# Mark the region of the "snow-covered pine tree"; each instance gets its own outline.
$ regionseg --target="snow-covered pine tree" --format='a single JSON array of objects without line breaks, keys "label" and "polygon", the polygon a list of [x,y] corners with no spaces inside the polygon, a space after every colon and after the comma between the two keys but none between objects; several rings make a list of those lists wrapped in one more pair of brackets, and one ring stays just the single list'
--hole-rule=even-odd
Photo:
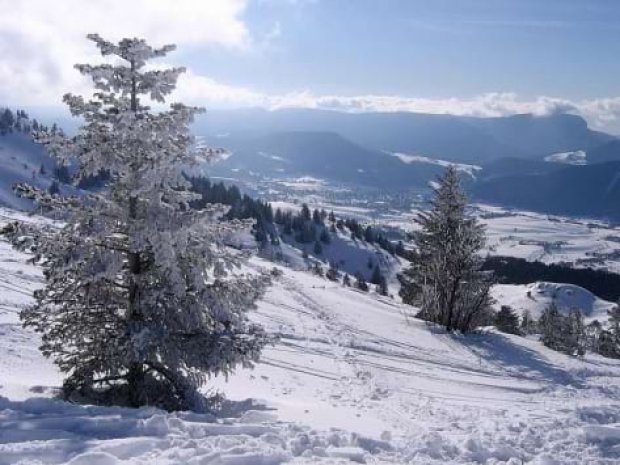
[{"label": "snow-covered pine tree", "polygon": [[320,263],[315,261],[311,268],[313,273],[318,276],[323,277],[324,275],[323,269]]},{"label": "snow-covered pine tree", "polygon": [[388,288],[387,279],[383,276],[382,275],[380,282],[376,287],[376,289],[377,293],[383,296],[388,296]]},{"label": "snow-covered pine tree", "polygon": [[362,273],[358,272],[355,275],[355,287],[360,290],[367,292],[369,289],[368,285]]},{"label": "snow-covered pine tree", "polygon": [[608,315],[609,329],[610,331],[615,337],[620,348],[620,298],[617,304],[613,308],[608,311]]},{"label": "snow-covered pine tree", "polygon": [[381,271],[378,265],[375,265],[373,272],[370,279],[370,283],[377,285],[381,284],[383,277],[381,273]]},{"label": "snow-covered pine tree", "polygon": [[457,168],[451,165],[439,179],[429,211],[419,213],[416,221],[421,228],[414,235],[416,250],[411,267],[399,276],[402,286],[401,295],[406,303],[421,306],[419,316],[429,321],[445,326],[447,330],[470,331],[489,319],[491,278],[489,273],[481,270],[483,259],[479,254],[485,243],[484,227],[473,217],[466,213],[467,202],[466,197],[461,188]]},{"label": "snow-covered pine tree", "polygon": [[338,268],[335,262],[331,261],[329,263],[329,268],[325,275],[327,279],[331,280],[332,281],[338,281],[339,279],[339,275]]},{"label": "snow-covered pine tree", "polygon": [[522,315],[520,326],[520,332],[525,335],[530,334],[535,331],[535,322],[532,317],[530,311],[526,309]]},{"label": "snow-covered pine tree", "polygon": [[224,206],[208,204],[202,211],[189,209],[189,202],[196,199],[179,167],[214,157],[218,150],[196,148],[188,126],[200,109],[175,103],[167,110],[155,113],[146,104],[149,98],[160,103],[174,88],[182,68],[159,70],[146,68],[148,60],[166,55],[175,48],[169,45],[156,49],[140,39],[125,39],[115,44],[89,34],[103,56],[113,56],[119,64],[76,65],[77,70],[92,78],[96,91],[91,100],[69,94],[63,98],[74,116],[82,117],[83,124],[77,136],[67,138],[55,130],[39,134],[38,140],[61,161],[78,160],[77,181],[106,171],[110,177],[106,189],[81,201],[65,200],[21,185],[21,192],[48,206],[65,208],[66,225],[57,232],[38,236],[34,250],[45,269],[46,286],[35,294],[36,303],[21,314],[24,325],[42,333],[42,350],[67,374],[64,389],[67,396],[85,396],[88,400],[137,406],[154,405],[169,409],[197,408],[204,399],[196,391],[211,374],[229,374],[237,365],[250,366],[258,357],[267,339],[262,327],[248,323],[246,313],[263,292],[267,278],[242,274],[238,267],[246,255],[224,246],[230,237],[249,225],[239,221],[223,222]]},{"label": "snow-covered pine tree", "polygon": [[502,305],[500,309],[495,316],[495,326],[501,331],[505,333],[512,334],[520,334],[519,323],[519,319],[516,313],[511,307],[506,305]]},{"label": "snow-covered pine tree", "polygon": [[586,345],[585,336],[585,326],[582,313],[579,309],[575,308],[570,310],[568,317],[565,318],[564,342],[565,352],[571,355],[577,355],[581,356],[585,354]]},{"label": "snow-covered pine tree", "polygon": [[554,350],[563,352],[569,355],[584,355],[586,347],[586,333],[582,315],[579,309],[571,309],[568,316],[563,316],[560,312],[556,304],[552,303],[548,308],[546,308],[541,316],[538,324],[541,332],[541,340],[544,345]]},{"label": "snow-covered pine tree", "polygon": [[608,327],[606,330],[602,330],[599,341],[599,353],[607,357],[616,358],[620,358],[620,300],[617,305],[608,311],[609,318],[608,321]]},{"label": "snow-covered pine tree", "polygon": [[595,320],[586,325],[585,330],[585,349],[599,354],[600,348],[601,335],[603,330],[602,324],[597,320]]},{"label": "snow-covered pine tree", "polygon": [[327,227],[324,227],[321,231],[320,235],[319,236],[319,240],[323,243],[327,245],[329,245],[331,242],[331,238]]},{"label": "snow-covered pine tree", "polygon": [[562,351],[564,347],[563,336],[564,338],[563,330],[565,329],[564,318],[560,313],[556,304],[552,302],[543,312],[538,322],[538,326],[541,334],[541,341],[545,346],[558,351]]},{"label": "snow-covered pine tree", "polygon": [[316,255],[321,255],[323,252],[323,246],[322,246],[320,241],[316,240],[313,247],[313,253]]}]

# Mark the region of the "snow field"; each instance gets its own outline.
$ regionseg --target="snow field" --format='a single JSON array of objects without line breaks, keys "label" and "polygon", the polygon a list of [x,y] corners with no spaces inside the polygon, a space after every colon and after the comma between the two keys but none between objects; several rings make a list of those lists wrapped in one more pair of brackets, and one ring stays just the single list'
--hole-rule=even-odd
[{"label": "snow field", "polygon": [[[586,266],[605,269],[616,273],[620,272],[620,227],[607,224],[601,221],[584,219],[576,219],[508,209],[482,204],[475,204],[472,211],[486,227],[487,241],[485,254],[522,258],[531,261],[540,261],[547,264],[563,262],[570,262],[577,267]],[[416,226],[413,220],[417,211],[387,216],[383,222],[388,225],[408,231],[414,230]]]},{"label": "snow field", "polygon": [[[26,263],[27,256],[12,250],[8,244],[0,241],[0,397],[0,465],[80,464],[84,465],[153,464],[239,465],[368,463],[373,464],[536,464],[540,465],[615,464],[620,460],[620,362],[589,354],[582,359],[571,358],[544,348],[535,340],[500,334],[491,330],[466,336],[450,335],[411,317],[414,310],[387,298],[346,288],[306,272],[280,267],[284,275],[277,278],[252,318],[264,324],[279,341],[267,348],[255,370],[240,370],[228,379],[214,378],[205,389],[226,394],[227,399],[214,415],[187,412],[169,413],[147,408],[137,410],[74,405],[52,398],[62,379],[51,362],[39,354],[37,335],[21,328],[17,314],[43,280],[39,268]],[[273,263],[257,258],[250,263],[254,267],[272,268]]]}]

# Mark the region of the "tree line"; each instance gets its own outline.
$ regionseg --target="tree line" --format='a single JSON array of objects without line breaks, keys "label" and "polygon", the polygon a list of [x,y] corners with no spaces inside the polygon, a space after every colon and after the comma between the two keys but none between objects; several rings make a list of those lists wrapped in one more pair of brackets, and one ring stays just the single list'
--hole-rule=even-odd
[{"label": "tree line", "polygon": [[240,219],[239,220],[251,219],[255,220],[252,230],[255,238],[261,247],[269,243],[276,245],[280,242],[273,225],[274,215],[271,204],[242,193],[236,185],[227,185],[222,182],[212,182],[208,177],[185,175],[190,184],[189,189],[200,196],[189,202],[191,208],[201,210],[212,204],[220,204],[230,207],[224,216],[228,220]]},{"label": "tree line", "polygon": [[[312,246],[312,253],[319,257],[323,255],[325,246],[329,246],[332,242],[332,236],[338,233],[347,234],[355,241],[364,241],[370,244],[376,244],[393,255],[396,248],[378,231],[369,225],[365,227],[356,220],[351,218],[337,218],[333,211],[328,212],[324,209],[317,209],[311,210],[307,204],[303,203],[299,211],[276,209],[274,217],[275,224],[280,227],[283,235],[290,237],[303,246],[307,244]],[[354,282],[351,281],[351,277],[346,273],[342,276],[342,283],[346,286],[352,286],[363,291],[369,291],[369,283],[376,286],[376,291],[382,295],[388,295],[388,287],[387,280],[381,271],[380,267],[369,258],[368,267],[372,274],[368,283],[360,269],[353,274]],[[312,266],[312,270],[316,275],[325,276],[333,281],[339,281],[341,275],[336,264],[330,261],[328,271],[324,274],[321,264],[316,263]],[[308,258],[308,250],[304,247],[302,251],[303,258]],[[389,251],[385,244],[390,244]]]},{"label": "tree line", "polygon": [[563,314],[555,303],[551,303],[543,312],[538,320],[533,319],[529,311],[525,311],[520,317],[510,306],[502,306],[495,316],[493,323],[499,330],[506,333],[524,336],[535,334],[539,335],[540,341],[547,347],[566,354],[576,356],[582,356],[588,351],[596,353],[611,358],[620,358],[620,302],[609,311],[606,321],[595,320],[586,325],[580,309],[570,308],[567,314]]},{"label": "tree line", "polygon": [[9,108],[0,108],[0,135],[5,135],[13,133],[21,133],[30,135],[31,133],[41,131],[46,131],[61,132],[60,128],[55,123],[50,127],[41,123],[35,118],[31,119],[25,110],[21,109],[13,110]]}]

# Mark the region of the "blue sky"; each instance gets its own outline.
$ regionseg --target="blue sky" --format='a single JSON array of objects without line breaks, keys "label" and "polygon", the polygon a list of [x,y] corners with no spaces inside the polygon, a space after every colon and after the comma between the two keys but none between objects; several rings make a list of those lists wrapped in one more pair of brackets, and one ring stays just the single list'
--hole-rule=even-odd
[{"label": "blue sky", "polygon": [[490,92],[515,92],[524,97],[551,95],[573,99],[620,95],[620,2],[616,0],[334,0],[297,1],[257,0],[250,3],[243,16],[256,38],[278,31],[260,53],[239,53],[232,57],[227,50],[209,50],[197,58],[196,68],[219,80],[236,85],[255,87],[265,92],[280,93],[307,88],[318,94],[396,94],[431,98],[464,97]]},{"label": "blue sky", "polygon": [[295,106],[337,109],[348,111],[399,110],[491,116],[528,112],[542,114],[564,110],[583,115],[593,127],[620,134],[620,0],[167,0],[55,0],[0,0],[3,14],[0,18],[0,104],[57,108],[65,91],[88,91],[88,86],[72,68],[72,63],[99,60],[83,35],[92,31],[115,40],[127,36],[141,36],[156,44],[175,42],[180,48],[165,63],[186,65],[189,73],[181,79],[176,98],[212,108],[254,106],[273,108]]}]

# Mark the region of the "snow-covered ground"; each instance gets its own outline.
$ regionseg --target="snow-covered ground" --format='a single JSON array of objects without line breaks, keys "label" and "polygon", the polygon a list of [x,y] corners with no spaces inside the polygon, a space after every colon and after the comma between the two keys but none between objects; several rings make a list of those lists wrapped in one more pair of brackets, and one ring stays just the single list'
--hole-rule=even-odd
[{"label": "snow-covered ground", "polygon": [[[484,253],[521,258],[531,261],[540,261],[548,264],[565,262],[574,267],[587,267],[620,273],[620,225],[614,225],[604,221],[585,218],[574,218],[513,209],[485,204],[473,204],[471,212],[480,219],[487,229],[487,246]],[[303,203],[307,203],[311,209],[320,208],[335,212],[336,216],[344,218],[354,218],[363,223],[382,225],[409,233],[417,227],[414,220],[420,207],[424,205],[424,195],[414,192],[395,194],[351,191],[346,195],[333,195],[334,189],[328,181],[311,179],[318,189],[301,191],[293,189],[271,195],[271,187],[278,191],[276,182],[267,183],[261,187],[263,196],[276,208],[298,211]],[[471,169],[472,175],[476,173],[475,166],[463,165],[462,169]],[[413,200],[415,208],[410,208]]]},{"label": "snow-covered ground", "polygon": [[[536,341],[489,331],[467,336],[449,335],[411,317],[411,309],[385,298],[347,288],[304,272],[285,268],[252,316],[280,339],[266,350],[255,370],[241,370],[228,379],[214,378],[207,388],[225,393],[227,398],[217,416],[185,412],[170,414],[151,409],[136,410],[73,405],[51,398],[62,381],[54,366],[37,352],[38,336],[20,327],[16,313],[30,301],[30,293],[43,282],[39,268],[25,263],[27,257],[0,241],[0,465],[69,464],[73,465],[166,464],[237,465],[374,463],[379,464],[609,464],[617,464],[620,459],[620,362],[588,354],[584,359],[576,359],[548,350]],[[254,258],[251,266],[272,268],[272,263]]]},{"label": "snow-covered ground", "polygon": [[[620,227],[610,225],[602,221],[554,216],[533,212],[513,210],[482,204],[476,204],[472,206],[473,213],[486,226],[487,244],[485,252],[495,255],[523,258],[529,261],[540,261],[547,264],[565,262],[577,267],[588,267],[608,270],[620,274]],[[418,210],[387,217],[382,221],[387,225],[409,231],[415,230],[416,226],[413,220]]]},{"label": "snow-covered ground", "polygon": [[[507,214],[501,209],[479,205],[483,222],[487,226],[488,246],[492,254],[520,257],[530,260],[538,260],[546,263],[569,262],[578,265],[586,265],[601,268],[606,268],[614,272],[620,272],[620,228],[610,226],[602,222],[564,218],[526,212],[515,212]],[[497,209],[498,215],[493,214]]]}]

